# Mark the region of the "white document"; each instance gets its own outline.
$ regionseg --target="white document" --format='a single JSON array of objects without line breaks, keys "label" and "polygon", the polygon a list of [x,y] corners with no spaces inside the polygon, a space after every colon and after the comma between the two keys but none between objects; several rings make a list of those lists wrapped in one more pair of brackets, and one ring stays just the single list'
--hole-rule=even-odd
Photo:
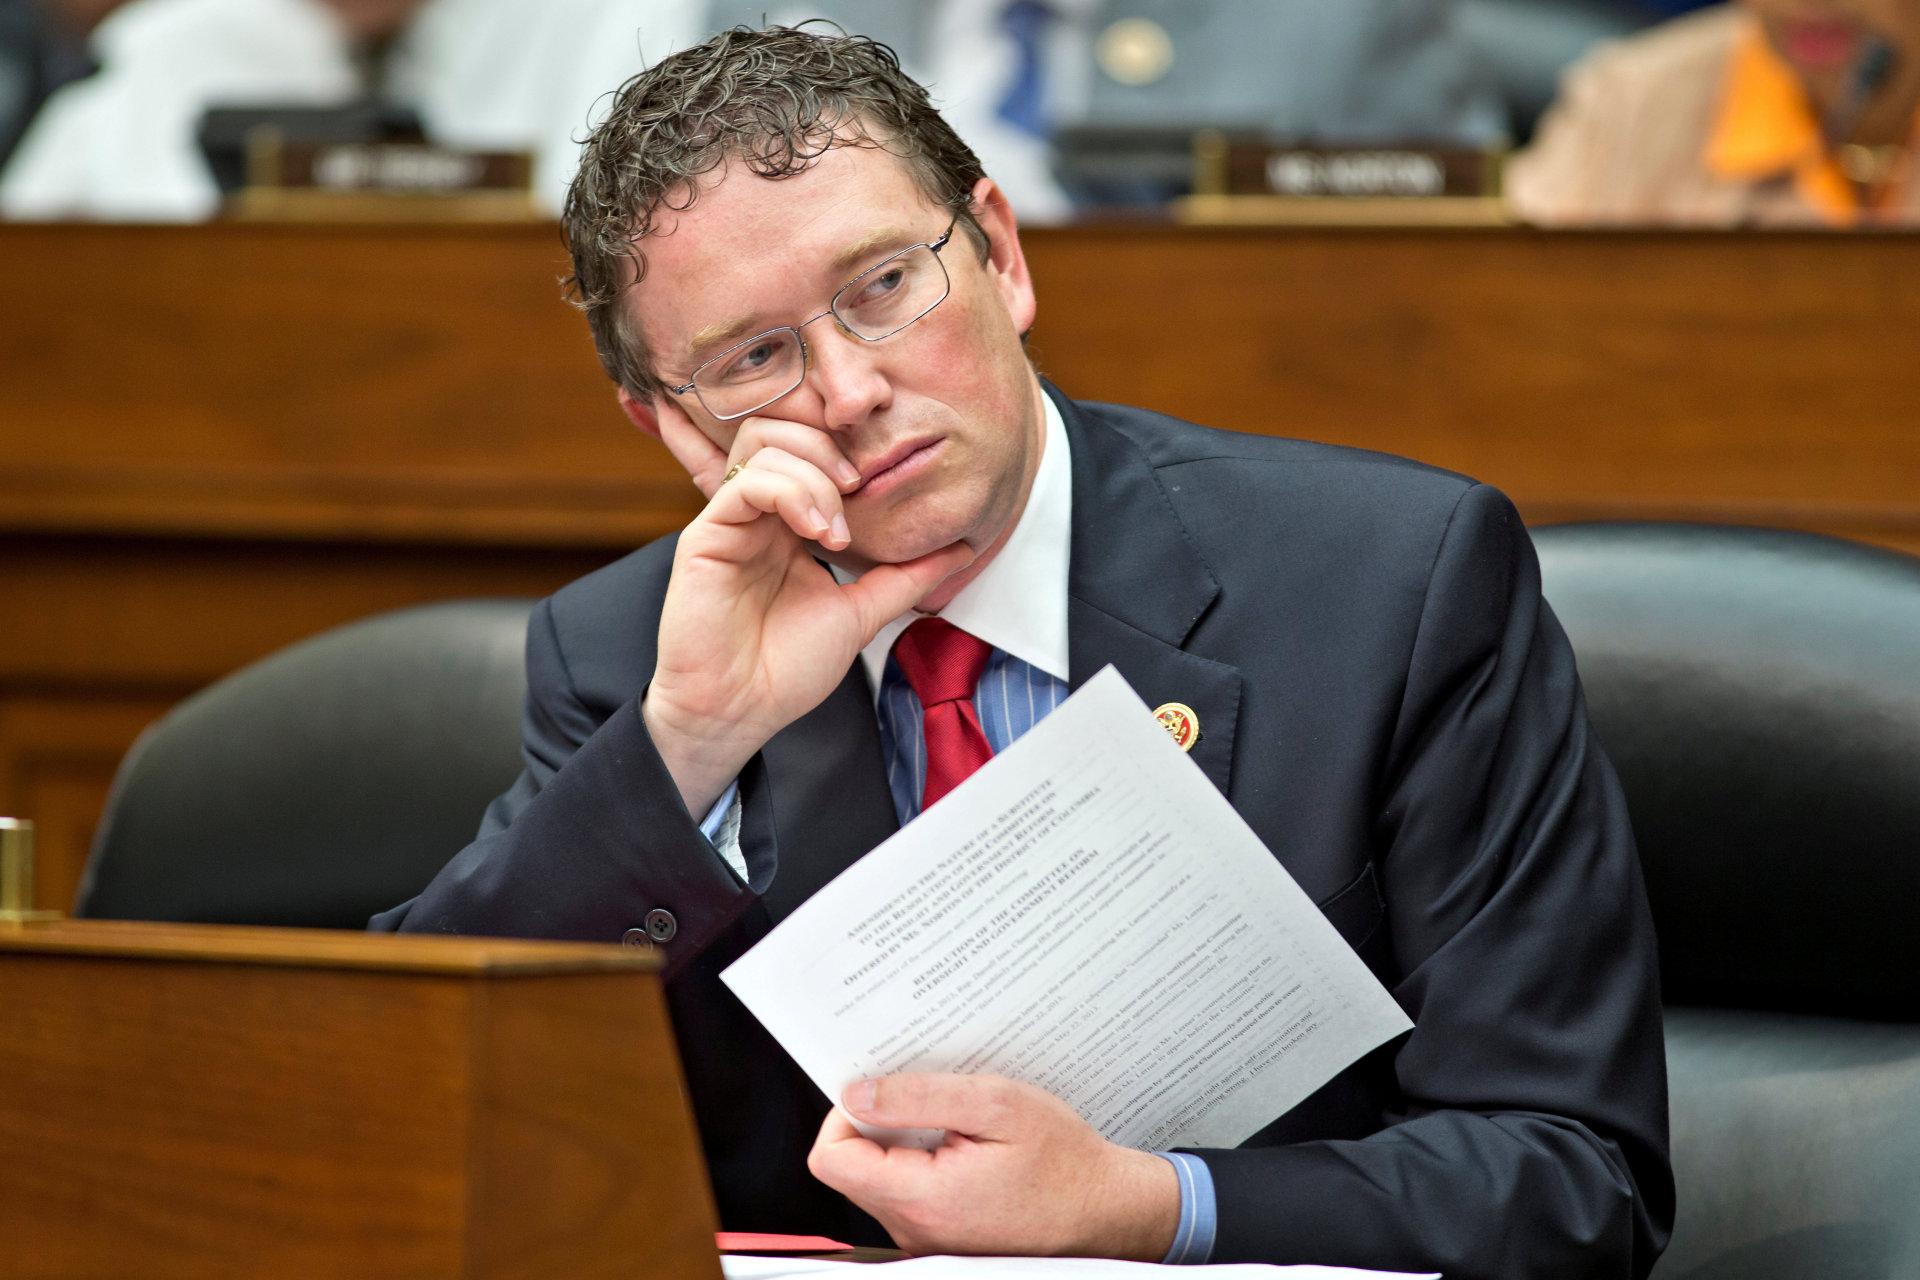
[{"label": "white document", "polygon": [[[1439,1280],[1438,1272],[1418,1275],[1317,1266],[1276,1266],[1261,1264],[1234,1264],[1162,1269],[1152,1264],[1072,1258],[1013,1258],[934,1256],[877,1264],[811,1259],[790,1259],[749,1255],[722,1255],[722,1269],[726,1280],[798,1280],[803,1277],[864,1275],[870,1280],[975,1280],[984,1276],[1003,1280],[1146,1280],[1157,1271],[1172,1275],[1198,1274],[1213,1280]],[[886,1267],[883,1271],[868,1270],[873,1264]]]},{"label": "white document", "polygon": [[859,1078],[909,1071],[997,1074],[1037,1085],[1066,1102],[1109,1141],[1142,1150],[1235,1146],[1275,1120],[1364,1053],[1412,1026],[1401,1009],[1196,765],[1183,754],[1116,670],[1109,667],[954,791],[814,895],[721,976],[830,1099]]}]

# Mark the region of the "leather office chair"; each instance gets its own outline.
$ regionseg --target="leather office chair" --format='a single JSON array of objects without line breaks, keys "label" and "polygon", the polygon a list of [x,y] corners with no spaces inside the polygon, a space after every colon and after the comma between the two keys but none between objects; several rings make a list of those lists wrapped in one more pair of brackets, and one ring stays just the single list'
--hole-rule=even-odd
[{"label": "leather office chair", "polygon": [[371,914],[415,895],[476,832],[485,806],[518,772],[519,716],[524,695],[523,642],[530,601],[464,601],[401,610],[345,625],[274,654],[189,698],[144,734],[120,766],[76,902],[75,915],[108,918],[362,928]]},{"label": "leather office chair", "polygon": [[1599,524],[1536,529],[1546,595],[1570,635],[1596,727],[1627,793],[1660,937],[1679,1205],[1675,1235],[1655,1280],[1889,1280],[1920,1275],[1920,695],[1920,560],[1805,533],[1707,526]]}]

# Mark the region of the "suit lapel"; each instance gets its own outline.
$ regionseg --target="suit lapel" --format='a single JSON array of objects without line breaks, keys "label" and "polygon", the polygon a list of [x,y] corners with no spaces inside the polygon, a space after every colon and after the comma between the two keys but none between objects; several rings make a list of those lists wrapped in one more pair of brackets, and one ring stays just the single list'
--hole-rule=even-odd
[{"label": "suit lapel", "polygon": [[761,751],[759,776],[743,779],[742,849],[757,883],[763,866],[773,873],[761,899],[773,923],[778,923],[848,866],[894,833],[898,824],[887,781],[871,694],[862,665],[856,660],[837,689],[818,707],[773,737]]},{"label": "suit lapel", "polygon": [[1239,669],[1184,650],[1183,644],[1218,596],[1219,584],[1193,544],[1145,456],[1122,432],[1088,420],[1079,406],[1055,394],[1070,440],[1073,468],[1073,505],[1069,581],[1069,685],[1075,690],[1107,664],[1114,665],[1151,709],[1175,701],[1192,708],[1201,732],[1189,755],[1223,794],[1229,794],[1242,685]]}]

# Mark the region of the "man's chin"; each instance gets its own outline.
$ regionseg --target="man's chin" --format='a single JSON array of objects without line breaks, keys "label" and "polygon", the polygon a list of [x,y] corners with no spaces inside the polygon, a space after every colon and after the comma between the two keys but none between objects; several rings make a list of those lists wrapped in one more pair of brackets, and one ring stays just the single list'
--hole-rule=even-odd
[{"label": "man's chin", "polygon": [[916,560],[949,547],[963,539],[945,534],[892,535],[864,536],[856,529],[851,545],[846,550],[824,553],[828,561],[851,572],[859,573],[879,564],[898,564]]}]

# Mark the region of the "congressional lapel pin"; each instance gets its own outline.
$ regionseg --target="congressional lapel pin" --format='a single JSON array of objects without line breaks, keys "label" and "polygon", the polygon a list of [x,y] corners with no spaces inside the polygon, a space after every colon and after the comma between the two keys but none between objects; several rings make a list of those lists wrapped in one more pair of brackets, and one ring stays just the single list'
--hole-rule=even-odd
[{"label": "congressional lapel pin", "polygon": [[1117,83],[1133,87],[1141,87],[1161,79],[1170,68],[1174,59],[1173,43],[1165,28],[1148,18],[1132,17],[1114,22],[1101,33],[1095,43],[1095,57],[1104,72]]},{"label": "congressional lapel pin", "polygon": [[1196,714],[1189,706],[1178,702],[1170,702],[1162,705],[1154,711],[1155,718],[1167,731],[1175,743],[1184,752],[1190,751],[1200,735],[1199,722]]}]

